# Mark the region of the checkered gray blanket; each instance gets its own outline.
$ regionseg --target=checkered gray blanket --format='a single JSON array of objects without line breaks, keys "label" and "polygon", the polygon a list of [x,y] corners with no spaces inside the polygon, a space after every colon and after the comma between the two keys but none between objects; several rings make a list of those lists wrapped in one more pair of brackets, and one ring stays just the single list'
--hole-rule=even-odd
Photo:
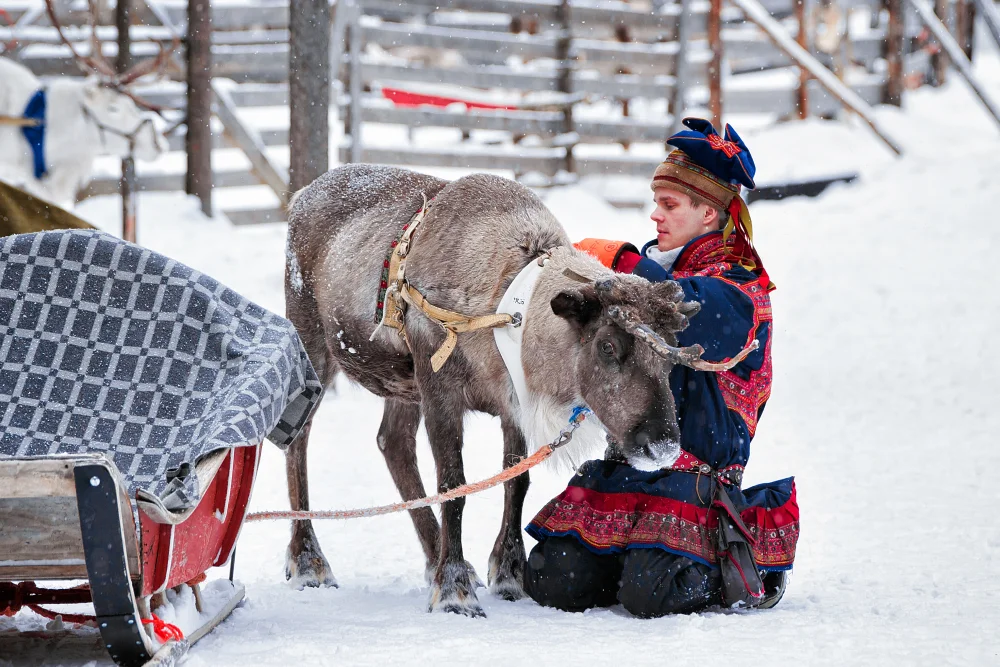
[{"label": "checkered gray blanket", "polygon": [[0,456],[24,456],[103,451],[114,461],[127,483],[132,497],[138,488],[160,497],[170,510],[194,506],[200,497],[197,478],[190,473],[198,459],[220,448],[261,444],[265,437],[285,449],[304,425],[323,390],[291,323],[248,301],[211,278],[168,258],[98,231],[74,230],[10,236],[0,239]]}]

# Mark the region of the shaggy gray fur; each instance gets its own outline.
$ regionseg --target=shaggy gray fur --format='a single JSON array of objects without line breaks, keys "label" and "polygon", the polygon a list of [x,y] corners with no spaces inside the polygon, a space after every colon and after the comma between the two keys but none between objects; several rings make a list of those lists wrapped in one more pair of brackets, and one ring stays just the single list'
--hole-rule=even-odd
[{"label": "shaggy gray fur", "polygon": [[[414,449],[416,430],[422,415],[436,461],[439,492],[465,483],[462,461],[462,419],[469,409],[501,417],[505,467],[526,454],[528,442],[537,446],[554,439],[575,405],[587,403],[597,415],[575,436],[595,455],[603,446],[602,424],[628,455],[657,460],[659,449],[678,435],[667,377],[670,365],[611,322],[604,312],[612,304],[627,308],[637,317],[652,324],[669,340],[687,321],[676,315],[677,294],[667,284],[655,285],[629,276],[617,276],[589,256],[573,249],[564,230],[533,192],[515,182],[481,173],[450,182],[396,168],[352,164],[327,173],[295,197],[290,207],[286,280],[287,316],[297,327],[317,372],[328,387],[338,371],[388,401],[378,441],[402,496],[406,499],[423,495]],[[409,349],[394,329],[384,328],[371,340],[382,266],[392,242],[421,206],[425,195],[434,202],[413,238],[407,261],[406,279],[435,305],[468,315],[493,314],[510,281],[532,260],[551,250],[551,257],[538,282],[525,324],[523,359],[531,405],[520,406],[490,330],[461,334],[456,350],[438,374],[431,371],[430,358],[445,337],[440,327],[412,307],[404,317]],[[475,574],[462,555],[461,518],[464,499],[443,506],[440,534],[431,511],[411,513],[430,566],[434,567],[430,608],[482,615],[475,591]],[[490,581],[494,592],[510,599],[520,598],[524,549],[520,530],[522,506],[528,483],[526,475],[507,483],[503,525],[490,560]],[[330,575],[309,522],[296,522],[289,554],[289,572],[315,586]],[[305,435],[289,453],[289,481],[292,506],[309,504],[305,490]],[[580,283],[572,274],[598,281],[602,289]]]}]

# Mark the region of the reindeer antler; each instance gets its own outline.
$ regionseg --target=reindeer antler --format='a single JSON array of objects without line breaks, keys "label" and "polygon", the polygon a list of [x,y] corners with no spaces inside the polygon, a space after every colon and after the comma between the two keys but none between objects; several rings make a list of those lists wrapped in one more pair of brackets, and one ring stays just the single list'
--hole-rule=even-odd
[{"label": "reindeer antler", "polygon": [[90,23],[90,44],[91,52],[89,56],[84,56],[79,53],[72,42],[66,35],[57,17],[53,0],[45,0],[46,11],[53,26],[57,31],[61,40],[70,50],[77,64],[87,73],[98,73],[103,79],[102,84],[114,89],[130,98],[140,107],[162,115],[164,107],[151,104],[126,88],[136,80],[141,77],[154,72],[161,76],[170,57],[181,43],[180,36],[175,34],[170,47],[166,48],[163,44],[159,44],[160,52],[155,58],[141,62],[119,74],[103,55],[100,41],[97,34],[97,28],[99,21],[99,8],[96,0],[88,0]]},{"label": "reindeer antler", "polygon": [[97,20],[95,5],[92,0],[90,2],[91,26],[91,56],[84,56],[79,53],[66,35],[57,17],[53,0],[45,0],[46,11],[53,26],[57,31],[61,40],[70,50],[76,63],[87,73],[97,73],[112,81],[116,81],[116,74],[113,67],[104,59],[96,32]]},{"label": "reindeer antler", "polygon": [[626,331],[647,344],[660,356],[676,364],[684,365],[698,370],[716,372],[729,370],[744,360],[748,355],[759,347],[759,342],[755,339],[739,353],[727,362],[716,363],[702,360],[701,356],[704,352],[704,348],[699,345],[680,347],[672,346],[648,326],[635,320],[623,309],[618,306],[613,306],[608,309],[608,313],[612,320]]},{"label": "reindeer antler", "polygon": [[162,75],[168,63],[170,57],[181,43],[180,37],[175,34],[168,50],[163,44],[159,44],[160,52],[154,59],[139,63],[117,78],[119,85],[124,86],[128,85],[137,79],[148,74],[155,72],[158,76]]}]

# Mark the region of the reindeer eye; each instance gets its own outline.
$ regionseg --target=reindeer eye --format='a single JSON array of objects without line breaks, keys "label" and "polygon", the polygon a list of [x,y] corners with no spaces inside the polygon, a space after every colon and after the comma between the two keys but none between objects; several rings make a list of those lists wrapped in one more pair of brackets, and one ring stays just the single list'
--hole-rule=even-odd
[{"label": "reindeer eye", "polygon": [[615,356],[615,348],[613,344],[609,341],[603,341],[601,344],[601,349],[602,353],[606,355],[611,357]]}]

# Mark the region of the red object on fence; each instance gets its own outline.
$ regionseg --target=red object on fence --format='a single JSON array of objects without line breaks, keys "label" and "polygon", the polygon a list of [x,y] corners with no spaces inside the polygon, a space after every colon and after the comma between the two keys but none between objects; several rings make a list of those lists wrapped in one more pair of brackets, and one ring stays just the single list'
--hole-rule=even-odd
[{"label": "red object on fence", "polygon": [[440,107],[446,107],[452,104],[459,103],[463,104],[470,109],[504,110],[512,111],[517,110],[516,106],[497,104],[424,93],[410,91],[388,87],[382,87],[382,96],[401,106],[413,106],[428,105]]},{"label": "red object on fence", "polygon": [[[0,8],[0,16],[8,27],[14,28],[16,26],[16,22],[11,17],[7,10]],[[13,38],[3,45],[4,49],[1,53],[11,51],[16,48],[18,44],[17,40]]]}]

